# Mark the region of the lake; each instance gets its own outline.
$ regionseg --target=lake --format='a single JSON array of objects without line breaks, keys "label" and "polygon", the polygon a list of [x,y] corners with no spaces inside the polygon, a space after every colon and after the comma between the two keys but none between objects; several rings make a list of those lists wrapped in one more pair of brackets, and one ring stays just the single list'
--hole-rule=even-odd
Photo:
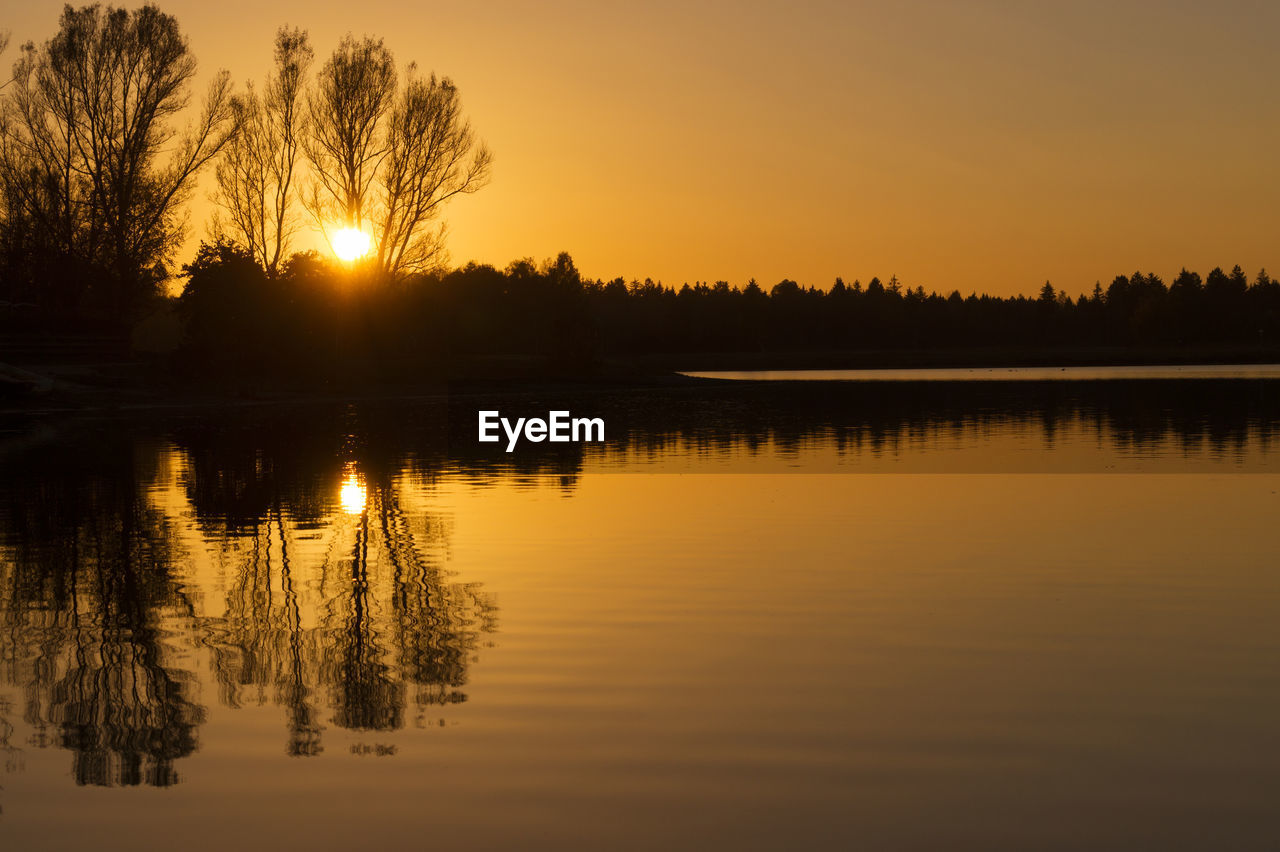
[{"label": "lake", "polygon": [[1280,379],[1280,364],[1212,364],[1208,365],[1156,365],[1065,367],[984,367],[815,370],[774,370],[686,372],[689,377],[718,379],[766,381],[912,381],[1080,381],[1122,380],[1215,379]]},{"label": "lake", "polygon": [[[96,412],[14,411],[0,418],[0,838],[6,849],[428,848],[531,849],[1274,849],[1280,820],[1280,535],[1280,382],[1270,374],[1157,381],[1090,375],[1068,382],[1036,374],[1032,381],[788,382],[693,382],[689,387],[303,404]],[[606,419],[604,444],[521,446],[514,454],[476,441],[476,410],[498,406],[515,414],[561,407]]]}]

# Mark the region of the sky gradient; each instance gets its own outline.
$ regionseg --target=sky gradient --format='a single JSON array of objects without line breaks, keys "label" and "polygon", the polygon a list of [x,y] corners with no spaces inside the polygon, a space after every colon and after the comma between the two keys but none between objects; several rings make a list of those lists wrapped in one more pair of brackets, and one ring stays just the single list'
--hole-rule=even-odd
[{"label": "sky gradient", "polygon": [[[266,74],[275,27],[285,23],[309,29],[320,63],[345,32],[382,36],[399,61],[454,78],[474,127],[496,154],[492,185],[448,208],[451,260],[495,263],[568,251],[588,277],[654,278],[667,284],[724,279],[740,287],[753,276],[766,288],[785,276],[826,289],[837,274],[848,280],[896,275],[907,285],[946,292],[1035,293],[1047,279],[1074,295],[1136,268],[1170,277],[1183,265],[1206,273],[1213,265],[1280,268],[1274,247],[1280,224],[1280,60],[1273,41],[1280,28],[1280,4],[1258,2],[888,3],[656,2],[627,8],[556,0],[447,6],[379,0],[350,4],[171,0],[157,4],[178,18],[206,78],[225,67],[239,84]],[[41,1],[5,14],[15,43],[52,36],[62,4]],[[210,211],[205,188],[192,211],[193,240],[201,236]]]}]

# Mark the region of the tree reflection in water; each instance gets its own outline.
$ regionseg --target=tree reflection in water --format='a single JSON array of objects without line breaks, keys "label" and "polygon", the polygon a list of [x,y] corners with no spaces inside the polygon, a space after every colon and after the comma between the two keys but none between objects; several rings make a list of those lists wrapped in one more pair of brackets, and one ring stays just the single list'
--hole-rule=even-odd
[{"label": "tree reflection in water", "polygon": [[[207,648],[222,705],[273,704],[285,709],[288,755],[318,755],[326,723],[352,730],[390,731],[405,727],[407,710],[466,701],[462,690],[480,635],[495,630],[496,607],[477,584],[450,582],[444,567],[446,528],[439,518],[403,510],[401,468],[395,460],[369,459],[364,506],[341,506],[344,466],[330,453],[279,454],[218,440],[180,446],[118,438],[114,445],[88,444],[82,454],[41,454],[25,459],[10,482],[23,487],[0,489],[8,549],[0,566],[0,626],[5,636],[0,678],[23,693],[22,716],[34,733],[30,745],[64,747],[73,753],[73,776],[79,785],[171,785],[180,779],[174,763],[198,749],[197,732],[207,713],[199,698],[201,652]],[[9,722],[0,722],[0,742],[9,754]]]},{"label": "tree reflection in water", "polygon": [[[553,475],[567,492],[575,487],[587,457],[584,445],[535,443],[512,455],[474,441],[475,411],[501,405],[479,396],[339,408],[271,406],[241,416],[173,417],[161,427],[137,422],[66,424],[44,450],[0,444],[0,683],[18,688],[22,719],[34,732],[33,745],[70,748],[79,784],[173,784],[177,760],[194,752],[205,711],[197,687],[212,679],[221,705],[283,707],[288,731],[286,753],[301,756],[321,753],[325,726],[382,733],[425,722],[427,709],[464,701],[468,668],[483,635],[494,630],[496,607],[478,585],[454,582],[447,573],[448,519],[416,502],[434,477],[447,475],[468,483],[540,484]],[[979,450],[976,472],[1015,469],[1065,444],[1098,473],[1139,457],[1157,469],[1184,470],[1189,459],[1215,470],[1273,469],[1280,407],[1275,381],[1094,382],[735,383],[551,399],[541,394],[524,398],[522,415],[552,410],[589,411],[610,423],[608,444],[589,448],[594,463],[633,465],[651,459],[720,458],[732,466],[772,452],[790,464],[810,449],[822,465],[845,457],[865,464],[945,458],[949,446]],[[15,715],[0,710],[0,742],[8,763],[20,763],[9,729]],[[392,753],[395,746],[374,743],[369,753]],[[39,434],[40,425],[8,434]]]},{"label": "tree reflection in water", "polygon": [[173,626],[190,619],[191,607],[173,575],[177,555],[172,523],[147,502],[143,484],[156,476],[157,454],[123,448],[91,458],[51,460],[47,475],[19,494],[6,493],[5,520],[14,537],[13,559],[0,565],[0,580],[6,601],[1,616],[10,651],[4,658],[3,680],[23,688],[23,718],[34,730],[34,746],[56,745],[73,751],[73,776],[79,785],[171,785],[178,780],[174,761],[194,752],[204,709],[192,698],[196,677],[175,654]]},{"label": "tree reflection in water", "polygon": [[321,751],[319,700],[331,710],[331,723],[346,729],[384,731],[404,727],[406,708],[463,702],[468,663],[480,635],[495,629],[496,608],[478,585],[450,582],[443,569],[444,527],[438,518],[409,518],[391,481],[383,479],[369,483],[365,506],[351,518],[334,517],[323,558],[299,565],[290,540],[294,533],[279,502],[249,535],[250,544],[231,567],[225,614],[207,621],[198,633],[214,652],[214,670],[224,704],[235,707],[250,700],[269,700],[287,708],[290,729],[289,754],[312,755]]}]

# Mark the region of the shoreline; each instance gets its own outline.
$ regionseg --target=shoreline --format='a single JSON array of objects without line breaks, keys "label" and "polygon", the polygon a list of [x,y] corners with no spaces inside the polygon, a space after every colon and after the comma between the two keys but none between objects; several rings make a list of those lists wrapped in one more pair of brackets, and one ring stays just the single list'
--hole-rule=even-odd
[{"label": "shoreline", "polygon": [[696,352],[632,356],[626,361],[634,366],[690,372],[765,370],[771,371],[813,369],[827,370],[1046,367],[1154,366],[1261,364],[1280,363],[1280,347],[1271,343],[1204,346],[1146,346],[966,347],[962,348],[805,350],[752,352]]},{"label": "shoreline", "polygon": [[[606,359],[583,370],[568,369],[538,358],[472,358],[456,363],[451,374],[443,372],[414,379],[366,378],[379,372],[371,365],[353,365],[351,374],[337,381],[312,383],[271,377],[249,379],[227,378],[190,379],[177,376],[164,362],[143,360],[38,364],[0,364],[0,416],[56,412],[173,410],[420,400],[471,395],[561,393],[599,393],[651,389],[690,389],[777,383],[771,380],[690,375],[703,372],[878,371],[1039,368],[1066,369],[1097,367],[1219,367],[1280,364],[1280,348],[1237,346],[1181,348],[1084,347],[1031,349],[897,350],[684,353]],[[948,379],[896,377],[896,381],[944,381]],[[812,379],[805,383],[823,385],[838,379]],[[1135,381],[1196,380],[1171,378],[1128,379]],[[408,375],[404,365],[397,365],[400,375]],[[1033,382],[1046,380],[1030,377],[1018,381]]]}]

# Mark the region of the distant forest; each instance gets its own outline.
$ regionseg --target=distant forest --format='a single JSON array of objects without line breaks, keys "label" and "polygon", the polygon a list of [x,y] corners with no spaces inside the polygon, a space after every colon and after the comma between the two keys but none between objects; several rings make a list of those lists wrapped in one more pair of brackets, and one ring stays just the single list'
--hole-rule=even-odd
[{"label": "distant forest", "polygon": [[1251,282],[1238,265],[1228,273],[1217,267],[1204,278],[1185,269],[1168,285],[1155,273],[1123,275],[1074,299],[1046,284],[1037,298],[945,295],[904,287],[895,279],[845,282],[839,279],[826,291],[784,280],[766,289],[752,281],[740,290],[723,281],[670,287],[652,281],[596,280],[583,278],[567,252],[540,264],[520,259],[502,270],[477,263],[447,272],[419,275],[395,284],[362,283],[356,273],[311,254],[298,254],[271,278],[245,249],[222,243],[203,246],[196,260],[185,268],[188,283],[178,303],[186,330],[185,351],[198,363],[216,369],[310,369],[329,358],[348,361],[354,352],[385,365],[417,365],[476,357],[531,356],[570,368],[610,357],[703,352],[759,353],[997,347],[1032,350],[1048,347],[1127,347],[1232,345],[1269,346],[1280,342],[1280,283],[1261,270]]},{"label": "distant forest", "polygon": [[[765,289],[753,280],[741,289],[723,281],[666,286],[655,281],[584,279],[567,252],[541,263],[522,258],[502,269],[474,263],[453,270],[418,274],[392,283],[312,252],[294,254],[271,276],[249,250],[229,241],[202,244],[194,261],[183,267],[184,287],[178,299],[154,298],[147,310],[169,327],[175,365],[188,374],[332,378],[358,371],[388,377],[447,375],[457,363],[532,361],[563,373],[593,367],[609,359],[704,353],[756,353],[765,357],[790,353],[1003,350],[1018,353],[1080,349],[1280,349],[1280,283],[1261,270],[1250,280],[1239,266],[1213,269],[1205,276],[1184,269],[1169,284],[1153,273],[1122,274],[1076,299],[1046,283],[1037,297],[943,294],[903,286],[896,278],[846,282],[838,277],[826,291],[785,279]],[[86,329],[85,321],[30,304],[9,314],[4,331]]]}]

